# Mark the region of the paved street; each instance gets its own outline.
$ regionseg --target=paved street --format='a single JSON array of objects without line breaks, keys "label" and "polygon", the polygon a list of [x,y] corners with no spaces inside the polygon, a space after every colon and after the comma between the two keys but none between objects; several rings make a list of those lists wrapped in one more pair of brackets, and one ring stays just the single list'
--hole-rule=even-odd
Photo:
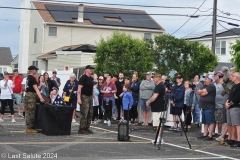
[{"label": "paved street", "polygon": [[25,158],[34,159],[48,159],[56,157],[59,159],[239,159],[240,155],[239,149],[235,149],[218,145],[218,143],[214,141],[209,142],[205,142],[195,139],[200,133],[200,128],[192,128],[188,135],[193,149],[189,151],[187,142],[184,135],[181,137],[179,132],[168,131],[166,127],[164,134],[164,144],[160,150],[149,141],[154,137],[156,132],[149,126],[131,126],[131,142],[121,142],[117,141],[117,124],[113,124],[109,127],[101,123],[91,127],[95,134],[89,135],[77,135],[78,123],[72,124],[72,134],[69,136],[47,136],[41,133],[35,134],[25,134],[25,121],[17,117],[16,119],[17,123],[12,124],[10,118],[7,117],[1,125],[5,128],[4,132],[10,131],[9,135],[0,135],[0,143],[1,159],[7,158],[12,159],[21,159]]}]

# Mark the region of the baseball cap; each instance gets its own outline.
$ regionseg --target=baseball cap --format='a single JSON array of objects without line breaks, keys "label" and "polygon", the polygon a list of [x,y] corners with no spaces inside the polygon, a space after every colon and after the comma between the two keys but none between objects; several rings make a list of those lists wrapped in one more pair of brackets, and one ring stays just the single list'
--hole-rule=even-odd
[{"label": "baseball cap", "polygon": [[28,67],[28,70],[39,70],[36,66],[32,65]]},{"label": "baseball cap", "polygon": [[103,76],[99,76],[99,78],[97,79],[103,80],[104,79]]},{"label": "baseball cap", "polygon": [[178,73],[176,78],[178,79],[182,79],[184,77],[180,74],[179,75]]},{"label": "baseball cap", "polygon": [[57,71],[55,70],[52,71],[53,75],[55,72],[57,75]]},{"label": "baseball cap", "polygon": [[151,72],[147,72],[146,75],[152,75],[152,73]]},{"label": "baseball cap", "polygon": [[89,65],[88,65],[84,68],[87,69],[95,69],[93,66]]},{"label": "baseball cap", "polygon": [[211,74],[205,74],[207,75],[203,76],[203,78],[208,78],[212,80],[213,82],[214,80],[214,76]]},{"label": "baseball cap", "polygon": [[160,73],[156,73],[154,76],[154,78],[158,78],[162,76],[161,75]]},{"label": "baseball cap", "polygon": [[214,73],[214,77],[216,75],[220,77],[223,77],[225,75],[223,73],[219,71],[215,71]]},{"label": "baseball cap", "polygon": [[4,71],[4,75],[8,75],[10,74],[6,71]]}]

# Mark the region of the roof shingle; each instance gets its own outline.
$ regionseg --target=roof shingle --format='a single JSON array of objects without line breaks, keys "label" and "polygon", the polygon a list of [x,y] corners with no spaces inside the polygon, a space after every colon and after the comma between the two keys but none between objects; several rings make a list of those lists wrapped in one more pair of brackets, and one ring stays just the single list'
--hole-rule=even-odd
[{"label": "roof shingle", "polygon": [[9,47],[0,47],[0,65],[11,65],[12,58],[12,54],[11,51]]}]

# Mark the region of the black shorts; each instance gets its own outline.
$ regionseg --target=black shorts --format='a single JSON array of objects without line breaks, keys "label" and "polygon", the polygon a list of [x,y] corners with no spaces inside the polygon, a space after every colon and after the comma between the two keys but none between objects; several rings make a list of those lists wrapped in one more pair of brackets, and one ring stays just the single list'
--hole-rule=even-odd
[{"label": "black shorts", "polygon": [[171,106],[170,110],[170,114],[175,115],[182,115],[182,108],[176,107]]}]

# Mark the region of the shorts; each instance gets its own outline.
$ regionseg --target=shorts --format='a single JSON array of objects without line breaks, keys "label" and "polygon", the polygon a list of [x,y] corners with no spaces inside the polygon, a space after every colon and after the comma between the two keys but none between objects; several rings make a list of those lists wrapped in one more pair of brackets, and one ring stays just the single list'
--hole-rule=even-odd
[{"label": "shorts", "polygon": [[160,120],[159,119],[160,117],[162,112],[152,112],[153,126],[154,127],[159,126]]},{"label": "shorts", "polygon": [[14,93],[13,93],[15,98],[15,102],[17,105],[22,104],[22,94]]},{"label": "shorts", "polygon": [[240,108],[231,108],[227,110],[227,124],[233,126],[240,126]]},{"label": "shorts", "polygon": [[182,108],[176,107],[171,106],[170,110],[170,114],[175,115],[180,115],[178,116],[182,115]]},{"label": "shorts", "polygon": [[147,103],[148,99],[140,99],[140,102],[141,110],[145,111],[143,110],[149,111],[150,109],[151,108],[146,106],[146,101]]},{"label": "shorts", "polygon": [[202,109],[202,123],[205,124],[209,124],[207,125],[214,124],[215,123],[215,119],[214,121],[215,117],[214,116],[215,110],[206,109]]},{"label": "shorts", "polygon": [[216,109],[214,114],[215,118],[215,122],[218,123],[223,123],[223,108],[219,109]]}]

